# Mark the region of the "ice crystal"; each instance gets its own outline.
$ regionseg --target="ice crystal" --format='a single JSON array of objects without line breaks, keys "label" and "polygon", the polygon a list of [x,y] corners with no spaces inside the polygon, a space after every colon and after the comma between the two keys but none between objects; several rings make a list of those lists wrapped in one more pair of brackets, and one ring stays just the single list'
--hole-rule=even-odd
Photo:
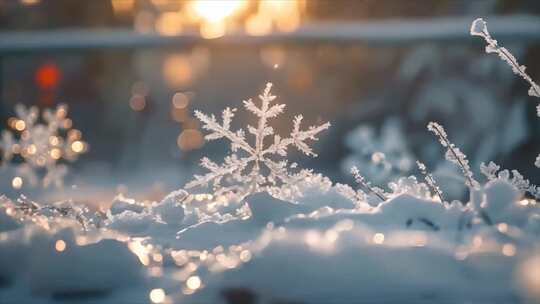
[{"label": "ice crystal", "polygon": [[540,99],[540,86],[534,82],[530,76],[525,72],[526,68],[525,66],[518,63],[516,58],[507,49],[503,47],[498,44],[497,40],[493,39],[488,30],[487,23],[481,18],[477,18],[472,22],[470,32],[471,36],[480,36],[486,41],[487,45],[485,49],[486,53],[494,53],[496,54],[511,67],[513,72],[517,75],[521,77],[529,83],[530,87],[528,93],[530,96],[539,97]]},{"label": "ice crystal", "polygon": [[428,187],[425,183],[418,182],[415,176],[411,176],[407,177],[401,177],[395,181],[389,183],[388,186],[392,192],[392,195],[395,196],[403,194],[407,194],[418,198],[427,199],[431,199],[431,194]]},{"label": "ice crystal", "polygon": [[17,117],[8,119],[9,126],[12,130],[4,130],[0,139],[0,147],[3,167],[7,166],[13,158],[20,156],[23,161],[14,164],[17,177],[31,185],[36,185],[39,180],[38,176],[43,176],[41,180],[43,186],[55,185],[57,187],[61,187],[68,170],[66,165],[59,163],[60,160],[73,161],[87,149],[87,144],[81,140],[81,132],[71,128],[72,122],[67,116],[67,105],[59,105],[55,110],[47,109],[43,110],[41,117],[44,121],[39,123],[40,114],[39,109],[34,106],[28,108],[18,103],[15,108]]},{"label": "ice crystal", "polygon": [[[222,114],[222,123],[218,122],[214,115],[207,115],[199,111],[195,111],[195,115],[203,124],[203,129],[211,132],[205,136],[205,140],[215,140],[224,138],[230,141],[231,147],[231,154],[226,156],[222,164],[216,163],[205,157],[201,159],[201,166],[211,172],[204,175],[195,175],[195,179],[187,184],[186,188],[212,185],[217,192],[239,191],[245,194],[266,190],[276,186],[294,184],[296,180],[304,178],[310,171],[302,171],[296,174],[289,173],[289,169],[296,169],[296,163],[290,164],[286,159],[288,146],[293,146],[306,155],[313,157],[317,156],[306,141],[318,141],[317,134],[330,127],[330,123],[310,127],[306,130],[301,130],[300,126],[303,119],[302,115],[295,116],[293,124],[293,129],[289,137],[284,138],[274,133],[274,129],[268,125],[268,120],[276,117],[284,111],[285,104],[271,104],[276,98],[271,92],[272,84],[268,83],[265,89],[259,97],[261,104],[259,108],[251,99],[244,101],[244,108],[258,117],[257,127],[248,125],[247,130],[254,138],[253,146],[248,143],[245,129],[240,129],[235,131],[231,130],[231,123],[237,109],[226,108]],[[273,143],[265,146],[265,139],[273,134]],[[281,157],[285,160],[275,160]]]},{"label": "ice crystal", "polygon": [[529,180],[524,178],[520,172],[516,170],[500,170],[500,166],[491,161],[486,165],[485,163],[481,163],[480,168],[481,173],[490,181],[497,180],[503,180],[511,184],[515,187],[520,191],[524,193],[526,192],[537,198],[540,198],[540,187],[531,184]]},{"label": "ice crystal", "polygon": [[418,168],[423,176],[425,181],[429,187],[438,197],[441,203],[444,202],[443,195],[441,190],[437,183],[432,174],[428,172],[426,167],[425,164],[419,161],[416,161]]},{"label": "ice crystal", "polygon": [[85,231],[92,227],[98,227],[101,217],[99,213],[91,213],[87,207],[75,204],[70,201],[62,201],[49,204],[39,204],[29,199],[22,194],[15,202],[3,196],[0,197],[2,204],[6,209],[8,215],[17,220],[22,222],[27,221],[35,223],[44,227],[49,228],[56,223],[58,218],[64,218],[73,220],[79,223],[81,227]]},{"label": "ice crystal", "polygon": [[439,124],[435,122],[430,122],[427,127],[429,131],[433,132],[438,138],[441,145],[447,149],[445,154],[445,158],[449,161],[459,166],[465,178],[465,184],[469,187],[474,188],[478,188],[479,184],[474,178],[467,159],[465,154],[460,151],[448,138],[447,134],[443,127]]}]

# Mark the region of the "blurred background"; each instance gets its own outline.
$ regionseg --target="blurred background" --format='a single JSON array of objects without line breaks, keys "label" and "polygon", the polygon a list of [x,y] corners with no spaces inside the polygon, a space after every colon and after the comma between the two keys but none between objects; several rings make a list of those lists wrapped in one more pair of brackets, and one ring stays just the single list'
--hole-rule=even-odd
[{"label": "blurred background", "polygon": [[[540,118],[536,117],[536,99],[527,96],[528,86],[495,56],[485,54],[483,40],[469,36],[469,26],[476,17],[485,17],[493,36],[514,53],[534,79],[540,79],[540,2],[536,0],[417,0],[399,1],[367,0],[72,0],[0,0],[0,129],[17,129],[14,108],[19,103],[44,109],[67,103],[73,128],[81,131],[85,151],[76,162],[70,163],[63,189],[30,182],[16,170],[23,160],[15,158],[0,170],[0,191],[12,197],[22,192],[36,199],[47,200],[68,198],[99,203],[109,201],[119,192],[141,199],[157,200],[171,190],[181,188],[199,170],[198,161],[203,154],[219,162],[229,147],[221,142],[205,143],[200,125],[193,116],[194,109],[217,114],[226,106],[241,107],[242,100],[257,96],[267,81],[273,82],[278,101],[288,104],[286,113],[274,121],[277,131],[285,134],[290,130],[294,115],[302,113],[309,124],[331,121],[333,125],[315,146],[319,158],[310,160],[295,152],[289,157],[305,167],[313,168],[338,182],[352,182],[348,169],[354,164],[375,184],[384,186],[395,177],[417,173],[415,161],[420,159],[433,171],[451,198],[460,198],[465,192],[457,171],[444,160],[443,150],[425,127],[428,121],[436,120],[445,126],[450,137],[470,158],[472,167],[477,169],[481,162],[495,161],[507,168],[516,168],[534,182],[540,182],[540,175],[533,164],[540,149]],[[253,118],[240,110],[234,126],[240,127]],[[81,145],[69,148],[82,151]]]}]

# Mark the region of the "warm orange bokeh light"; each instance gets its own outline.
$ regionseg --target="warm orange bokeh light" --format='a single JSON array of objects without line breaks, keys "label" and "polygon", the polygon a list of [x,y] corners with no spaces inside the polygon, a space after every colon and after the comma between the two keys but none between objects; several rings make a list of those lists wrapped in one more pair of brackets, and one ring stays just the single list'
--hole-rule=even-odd
[{"label": "warm orange bokeh light", "polygon": [[35,73],[35,80],[37,85],[42,89],[51,89],[57,86],[59,82],[61,77],[61,73],[57,65],[53,63],[46,63],[40,66],[39,66]]}]

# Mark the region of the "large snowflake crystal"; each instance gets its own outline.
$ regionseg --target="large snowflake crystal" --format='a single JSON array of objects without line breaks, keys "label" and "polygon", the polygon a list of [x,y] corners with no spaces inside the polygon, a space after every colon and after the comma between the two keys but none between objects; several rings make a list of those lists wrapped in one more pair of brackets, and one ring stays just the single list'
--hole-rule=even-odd
[{"label": "large snowflake crystal", "polygon": [[13,188],[20,188],[25,182],[31,185],[36,185],[39,180],[38,176],[43,172],[41,182],[44,187],[51,185],[62,187],[64,177],[67,173],[67,166],[58,162],[64,160],[70,162],[76,160],[79,155],[87,150],[87,145],[81,138],[81,132],[71,128],[72,122],[67,116],[67,106],[62,104],[54,110],[48,109],[43,110],[42,115],[43,123],[39,122],[40,112],[36,106],[28,108],[18,103],[15,108],[17,117],[8,119],[8,125],[13,131],[7,130],[3,131],[0,138],[0,148],[2,159],[2,167],[6,167],[14,157],[20,156],[22,162],[15,162],[15,176],[12,181]]},{"label": "large snowflake crystal", "polygon": [[[276,117],[284,111],[285,104],[270,104],[277,98],[270,93],[272,84],[268,83],[264,91],[259,97],[261,104],[259,108],[251,99],[244,101],[244,107],[258,117],[258,126],[247,125],[247,130],[255,139],[252,147],[246,139],[246,132],[242,129],[235,131],[231,130],[231,122],[237,109],[226,108],[222,114],[222,123],[218,122],[214,115],[209,116],[196,110],[195,115],[203,124],[203,129],[211,132],[205,136],[205,140],[214,140],[225,138],[231,142],[231,154],[225,158],[223,164],[218,164],[205,157],[201,159],[201,166],[211,171],[203,176],[195,175],[195,179],[187,184],[185,188],[213,185],[215,191],[220,192],[235,191],[246,194],[269,189],[276,186],[295,184],[299,178],[305,178],[311,171],[303,170],[295,174],[290,174],[289,169],[294,169],[297,165],[286,160],[288,147],[293,146],[306,155],[313,157],[317,156],[306,141],[318,141],[317,134],[331,126],[328,122],[318,126],[312,126],[305,130],[301,130],[300,126],[303,118],[300,114],[294,118],[293,129],[289,137],[284,138],[274,133],[274,129],[268,125],[268,120]],[[273,134],[273,142],[265,145],[265,139]]]}]

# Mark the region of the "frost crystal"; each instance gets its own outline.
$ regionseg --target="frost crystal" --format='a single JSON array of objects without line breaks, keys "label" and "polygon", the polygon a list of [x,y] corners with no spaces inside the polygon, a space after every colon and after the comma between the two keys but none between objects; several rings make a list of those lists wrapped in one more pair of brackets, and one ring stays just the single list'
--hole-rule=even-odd
[{"label": "frost crystal", "polygon": [[[0,147],[2,158],[2,166],[5,167],[15,157],[20,157],[24,162],[14,166],[17,175],[14,180],[18,178],[20,182],[14,183],[14,187],[20,188],[23,182],[27,182],[32,185],[37,185],[39,172],[43,172],[42,186],[47,187],[52,184],[60,188],[63,184],[63,179],[68,170],[66,165],[57,163],[59,160],[74,161],[80,154],[86,152],[87,144],[81,140],[81,132],[71,128],[72,122],[67,116],[67,105],[59,105],[55,110],[45,109],[41,116],[44,123],[37,122],[40,116],[38,108],[34,106],[27,109],[24,105],[19,104],[14,108],[18,118],[9,118],[8,123],[12,131],[3,131],[0,140]],[[14,135],[15,131],[18,135],[16,139]],[[67,134],[64,139],[63,133]]]},{"label": "frost crystal", "polygon": [[[195,111],[195,115],[203,124],[203,129],[211,132],[205,136],[205,140],[214,140],[225,138],[231,142],[231,154],[225,158],[223,164],[218,164],[205,157],[201,159],[201,166],[211,171],[203,176],[195,175],[195,179],[187,184],[185,188],[190,188],[212,184],[215,190],[219,192],[238,191],[247,194],[256,192],[280,185],[294,184],[300,178],[304,178],[310,171],[302,171],[297,174],[290,174],[288,168],[296,168],[296,164],[289,164],[287,160],[274,160],[279,157],[287,157],[287,147],[293,146],[306,155],[316,157],[316,155],[306,141],[318,141],[317,134],[331,126],[328,122],[318,126],[312,126],[305,130],[301,130],[300,126],[303,118],[300,114],[294,118],[293,129],[289,137],[283,138],[274,133],[274,129],[268,125],[268,120],[277,116],[284,111],[285,104],[270,104],[277,98],[270,93],[272,84],[268,83],[264,91],[259,97],[261,104],[259,108],[251,99],[244,101],[244,107],[258,117],[258,123],[256,127],[248,125],[246,130],[255,138],[253,147],[247,142],[245,129],[240,129],[236,131],[231,131],[231,125],[236,109],[226,108],[222,114],[222,123],[218,122],[214,115],[209,116],[199,111]],[[265,146],[265,138],[274,134],[272,144]]]},{"label": "frost crystal", "polygon": [[487,23],[481,18],[476,18],[471,25],[470,34],[473,36],[478,36],[483,37],[487,44],[486,49],[486,53],[494,53],[496,54],[511,67],[513,72],[517,75],[521,77],[529,83],[530,87],[528,93],[530,96],[539,97],[540,99],[540,86],[534,82],[530,76],[525,72],[526,67],[518,63],[516,58],[505,48],[501,46],[499,46],[497,40],[493,39],[490,34],[487,27]]},{"label": "frost crystal", "polygon": [[407,194],[418,198],[427,199],[431,199],[431,194],[428,187],[425,183],[418,182],[415,176],[411,176],[407,177],[401,177],[395,181],[388,184],[388,186],[392,192],[392,195],[395,196],[403,194]]},{"label": "frost crystal", "polygon": [[465,178],[465,184],[469,187],[474,188],[478,188],[479,184],[474,178],[467,159],[465,154],[460,151],[454,144],[449,141],[447,134],[443,127],[439,124],[435,122],[430,122],[427,127],[429,131],[433,132],[438,138],[441,145],[447,149],[445,154],[445,158],[449,161],[459,166]]},{"label": "frost crystal", "polygon": [[506,169],[500,171],[500,166],[491,161],[486,165],[485,163],[481,163],[480,168],[481,173],[486,176],[489,181],[498,180],[503,180],[511,184],[523,193],[527,192],[536,198],[540,198],[540,191],[539,187],[531,184],[529,180],[524,178],[520,172],[516,170],[512,170],[510,171]]},{"label": "frost crystal", "polygon": [[39,204],[29,199],[22,194],[16,201],[12,201],[4,196],[0,196],[0,201],[7,211],[7,214],[18,221],[22,222],[27,221],[35,223],[48,229],[53,225],[57,223],[59,218],[64,218],[73,220],[79,223],[82,229],[86,231],[90,228],[98,228],[102,219],[102,215],[98,212],[92,213],[89,208],[83,205],[78,205],[70,201],[62,201],[44,205]]},{"label": "frost crystal", "polygon": [[[528,91],[528,95],[540,98],[540,86],[536,83],[533,80],[526,72],[526,66],[518,64],[517,60],[506,48],[499,46],[497,40],[493,39],[488,31],[487,24],[482,18],[476,18],[471,25],[470,34],[473,36],[478,36],[483,37],[487,44],[486,49],[486,53],[495,53],[512,68],[512,71],[517,75],[521,77],[529,83],[530,87]],[[535,166],[540,168],[540,154],[536,157]],[[540,116],[540,103],[537,107],[537,116]]]}]

